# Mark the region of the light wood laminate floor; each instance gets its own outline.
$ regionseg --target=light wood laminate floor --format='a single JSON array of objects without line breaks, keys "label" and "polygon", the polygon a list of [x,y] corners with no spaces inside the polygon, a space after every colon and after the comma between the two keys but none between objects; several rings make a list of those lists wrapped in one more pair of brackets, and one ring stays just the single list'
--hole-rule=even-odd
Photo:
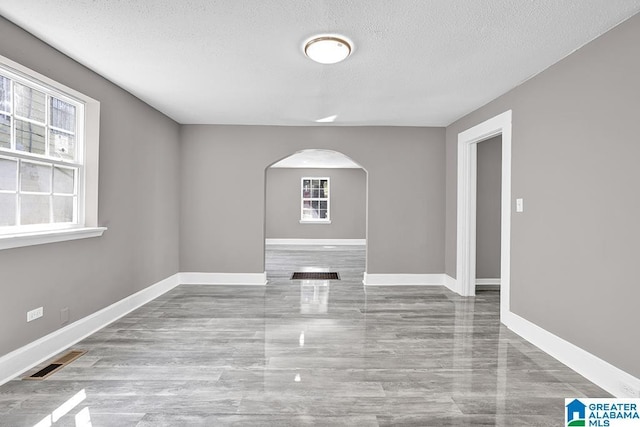
[{"label": "light wood laminate floor", "polygon": [[[39,382],[16,379],[0,387],[0,426],[34,426],[43,419],[56,420],[53,426],[215,426],[219,425],[264,426],[339,425],[358,426],[399,425],[442,426],[556,426],[564,424],[564,397],[607,397],[608,394],[499,324],[499,292],[479,292],[475,298],[462,298],[442,287],[363,287],[364,247],[337,247],[269,246],[266,260],[269,283],[266,287],[182,285],[72,347],[89,352],[49,378]],[[290,273],[310,266],[339,271],[342,280],[329,282],[289,281]],[[72,407],[58,419],[67,401]]]}]

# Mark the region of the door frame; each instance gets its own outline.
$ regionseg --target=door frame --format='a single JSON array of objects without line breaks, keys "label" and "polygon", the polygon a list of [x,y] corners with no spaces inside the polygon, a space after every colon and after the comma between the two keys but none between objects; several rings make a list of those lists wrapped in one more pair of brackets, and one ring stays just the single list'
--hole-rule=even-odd
[{"label": "door frame", "polygon": [[511,156],[512,134],[512,111],[508,110],[458,134],[457,207],[457,243],[456,286],[458,293],[464,296],[474,296],[476,284],[476,254],[477,158],[477,143],[484,141],[495,136],[502,135],[501,219],[501,283],[500,287],[501,297],[500,301],[501,320],[510,310],[510,260],[511,226]]}]

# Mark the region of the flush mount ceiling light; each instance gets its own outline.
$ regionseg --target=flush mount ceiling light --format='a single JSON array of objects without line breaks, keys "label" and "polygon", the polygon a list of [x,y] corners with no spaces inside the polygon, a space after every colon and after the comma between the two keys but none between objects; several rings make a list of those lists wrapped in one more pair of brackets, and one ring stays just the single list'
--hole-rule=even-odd
[{"label": "flush mount ceiling light", "polygon": [[352,47],[349,41],[344,36],[328,35],[318,35],[308,40],[304,46],[304,51],[305,55],[314,61],[323,64],[332,64],[337,63],[347,58],[351,53]]}]

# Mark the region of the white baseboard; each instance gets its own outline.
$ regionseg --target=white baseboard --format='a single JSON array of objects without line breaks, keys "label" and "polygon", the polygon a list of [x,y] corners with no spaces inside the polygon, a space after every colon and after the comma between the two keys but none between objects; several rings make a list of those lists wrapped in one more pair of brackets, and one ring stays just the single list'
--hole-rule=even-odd
[{"label": "white baseboard", "polygon": [[[443,285],[452,291],[459,294],[461,292],[458,288],[457,280],[446,274],[444,274],[444,280]],[[476,279],[476,286],[500,286],[500,278],[489,278],[487,279]]]},{"label": "white baseboard", "polygon": [[406,286],[410,285],[431,286],[444,286],[444,274],[369,274],[365,272],[364,275],[363,284],[367,286]]},{"label": "white baseboard", "polygon": [[74,322],[18,349],[1,357],[0,362],[0,385],[1,385],[45,361],[111,323],[179,285],[178,274],[174,274],[168,278],[146,288],[92,314]]},{"label": "white baseboard", "polygon": [[501,282],[500,278],[481,278],[483,279],[478,278],[477,280],[476,278],[476,285],[495,285],[500,286]]},{"label": "white baseboard", "polygon": [[447,274],[444,274],[444,286],[446,287],[453,292],[458,293],[460,293],[458,287],[457,282],[458,281]]},{"label": "white baseboard", "polygon": [[268,245],[366,245],[366,239],[285,239],[273,238],[271,239],[265,239],[265,243]]},{"label": "white baseboard", "polygon": [[210,273],[184,272],[179,274],[179,283],[186,285],[192,284],[209,285],[259,285],[263,286],[267,284],[266,272],[262,273]]},{"label": "white baseboard", "polygon": [[581,375],[618,398],[640,398],[640,380],[603,360],[525,319],[509,311],[502,320],[505,325],[514,332]]},{"label": "white baseboard", "polygon": [[[266,285],[266,273],[177,273],[86,317],[47,335],[12,352],[0,357],[0,385],[31,369],[111,323],[181,284],[248,285]],[[501,320],[507,327],[545,352],[613,395],[620,398],[640,398],[640,380],[620,369],[511,312],[507,313]],[[443,285],[456,293],[457,281],[446,274],[369,274],[365,273],[363,283],[368,286],[435,285]]]}]

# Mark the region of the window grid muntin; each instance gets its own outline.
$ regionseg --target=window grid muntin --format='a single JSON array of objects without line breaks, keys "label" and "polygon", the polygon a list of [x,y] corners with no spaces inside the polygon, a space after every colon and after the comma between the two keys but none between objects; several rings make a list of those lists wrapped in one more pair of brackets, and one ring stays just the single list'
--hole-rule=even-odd
[{"label": "window grid muntin", "polygon": [[1,72],[0,75],[9,81],[9,99],[7,103],[7,104],[10,108],[11,111],[6,110],[8,111],[2,110],[0,107],[0,113],[5,113],[6,115],[10,115],[13,109],[13,81],[10,77],[4,76]]},{"label": "window grid muntin", "polygon": [[[32,77],[25,76],[21,73],[0,64],[0,76],[4,77],[10,80],[10,104],[12,111],[0,111],[0,114],[10,117],[11,123],[11,149],[6,149],[0,148],[3,151],[10,151],[13,153],[26,153],[33,154],[26,151],[16,150],[15,143],[16,139],[15,130],[15,120],[17,119],[29,122],[38,125],[43,125],[43,122],[21,116],[15,112],[15,87],[14,83],[18,83],[22,85],[41,92],[45,93],[45,150],[46,155],[42,155],[34,154],[37,156],[47,157],[53,160],[58,160],[50,156],[49,149],[49,129],[66,133],[75,136],[76,140],[75,145],[75,160],[71,161],[66,161],[70,164],[82,165],[83,161],[83,144],[82,137],[84,130],[84,103],[76,98],[52,88],[38,81]],[[50,125],[51,107],[51,98],[56,98],[75,107],[75,132],[73,132]]]},{"label": "window grid muntin", "polygon": [[[65,225],[77,223],[78,215],[78,196],[79,182],[78,178],[79,170],[77,167],[73,167],[66,165],[57,165],[46,162],[38,161],[33,161],[29,159],[15,159],[8,156],[0,156],[0,158],[12,161],[17,161],[16,174],[16,190],[0,190],[0,194],[12,194],[16,195],[16,200],[15,225],[11,226],[0,226],[0,230],[2,229],[21,226],[25,226],[22,222],[22,202],[23,196],[47,196],[49,199],[49,211],[48,215],[49,219],[49,223],[39,223],[36,225]],[[48,191],[28,191],[22,190],[22,166],[25,162],[31,164],[37,164],[51,167],[49,181],[49,187]],[[63,197],[73,199],[72,214],[72,222],[54,222],[54,201],[56,197]],[[55,192],[55,182],[54,176],[56,167],[73,171],[73,189],[71,193]],[[33,226],[37,224],[27,224],[26,226]]]},{"label": "window grid muntin", "polygon": [[[83,165],[84,145],[82,138],[84,130],[84,104],[77,100],[31,78],[26,78],[10,69],[0,65],[0,76],[9,80],[9,99],[7,104],[11,111],[6,111],[0,108],[0,114],[9,118],[10,126],[10,148],[0,147],[0,157],[17,162],[16,173],[16,190],[0,190],[0,194],[15,194],[15,225],[0,226],[0,234],[20,229],[24,231],[46,229],[54,229],[63,226],[83,224],[84,218],[84,211],[81,207],[83,191],[84,169]],[[16,114],[16,105],[15,82],[45,94],[44,107],[44,122],[33,119]],[[50,188],[48,193],[27,191],[21,191],[21,176],[20,172],[23,161],[51,166]],[[44,127],[44,139],[45,155],[17,149],[16,120]],[[49,199],[49,222],[35,224],[23,225],[21,219],[22,195],[47,195]],[[71,105],[75,108],[75,130],[71,131],[51,125],[52,103],[53,98]],[[50,141],[51,130],[66,134],[74,137],[74,159],[54,158],[51,152]],[[68,168],[74,170],[74,189],[73,194],[53,192],[54,183],[53,176],[56,166]],[[72,198],[73,213],[71,222],[54,222],[54,197],[67,197]]]},{"label": "window grid muntin", "polygon": [[[300,220],[306,222],[326,222],[330,221],[330,197],[331,193],[330,186],[330,177],[301,177],[301,195]],[[305,211],[313,212],[314,208],[305,208],[305,202],[309,202],[313,207],[313,202],[317,202],[319,207],[321,201],[326,203],[326,215],[325,219],[320,217],[322,210],[318,207],[317,211],[319,216],[317,217],[312,217],[305,216]],[[327,182],[325,197],[319,197],[323,181]],[[313,197],[313,185],[314,181],[318,181],[318,197]],[[309,197],[305,197],[305,181],[310,181]]]},{"label": "window grid muntin", "polygon": [[2,73],[1,74],[2,68],[0,68],[0,75],[8,80],[9,80],[9,98],[6,105],[10,108],[6,111],[4,110],[0,111],[0,115],[1,114],[9,118],[9,142],[10,146],[9,149],[12,149],[14,144],[15,139],[14,124],[13,116],[14,98],[13,94],[14,92],[14,80],[7,76]]}]

